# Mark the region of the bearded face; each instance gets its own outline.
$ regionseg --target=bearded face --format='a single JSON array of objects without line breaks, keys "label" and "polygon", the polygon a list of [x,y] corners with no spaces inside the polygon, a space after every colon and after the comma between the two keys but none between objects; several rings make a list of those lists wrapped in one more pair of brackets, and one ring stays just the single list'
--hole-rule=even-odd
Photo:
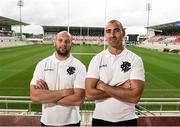
[{"label": "bearded face", "polygon": [[55,46],[57,54],[60,56],[61,56],[65,57],[69,55],[71,48],[72,47],[67,48],[69,47],[59,47]]},{"label": "bearded face", "polygon": [[55,45],[56,53],[57,51],[58,56],[63,57],[65,57],[69,55],[71,48],[72,44],[71,37],[69,34],[65,33],[61,33],[57,35],[54,45]]}]

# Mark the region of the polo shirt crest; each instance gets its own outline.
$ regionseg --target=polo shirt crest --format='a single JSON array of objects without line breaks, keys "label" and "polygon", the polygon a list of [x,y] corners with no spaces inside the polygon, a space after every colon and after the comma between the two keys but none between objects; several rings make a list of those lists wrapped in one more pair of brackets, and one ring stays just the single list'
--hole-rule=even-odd
[{"label": "polo shirt crest", "polygon": [[67,74],[71,75],[75,73],[76,69],[75,67],[71,66],[69,66],[67,70]]},{"label": "polo shirt crest", "polygon": [[121,68],[122,70],[120,71],[126,72],[130,70],[131,68],[131,63],[127,62],[129,61],[125,61],[121,64]]}]

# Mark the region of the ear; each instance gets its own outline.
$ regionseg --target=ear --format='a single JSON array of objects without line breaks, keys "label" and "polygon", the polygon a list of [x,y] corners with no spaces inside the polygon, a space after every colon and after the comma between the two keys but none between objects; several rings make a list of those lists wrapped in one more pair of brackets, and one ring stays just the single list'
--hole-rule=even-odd
[{"label": "ear", "polygon": [[75,46],[74,45],[74,43],[72,41],[71,44],[72,42],[71,47]]},{"label": "ear", "polygon": [[57,40],[53,39],[53,44],[55,48],[55,41]]},{"label": "ear", "polygon": [[125,36],[125,29],[123,27],[123,36]]}]

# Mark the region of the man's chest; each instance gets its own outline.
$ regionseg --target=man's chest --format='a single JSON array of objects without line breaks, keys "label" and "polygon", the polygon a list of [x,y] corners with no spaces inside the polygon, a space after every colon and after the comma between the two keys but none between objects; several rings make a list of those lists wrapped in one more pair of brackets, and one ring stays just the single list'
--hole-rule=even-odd
[{"label": "man's chest", "polygon": [[47,83],[49,88],[53,90],[68,88],[73,88],[73,84],[76,76],[77,68],[77,67],[71,64],[64,65],[62,64],[48,64],[50,65],[46,65],[46,67],[44,69],[44,76],[45,80]]},{"label": "man's chest", "polygon": [[132,68],[132,62],[130,60],[126,59],[119,59],[115,60],[111,59],[104,59],[106,60],[102,60],[99,67],[99,73],[100,79],[106,83],[111,84],[109,85],[114,85],[120,82],[124,82],[122,81],[129,79],[130,77],[131,72]]}]

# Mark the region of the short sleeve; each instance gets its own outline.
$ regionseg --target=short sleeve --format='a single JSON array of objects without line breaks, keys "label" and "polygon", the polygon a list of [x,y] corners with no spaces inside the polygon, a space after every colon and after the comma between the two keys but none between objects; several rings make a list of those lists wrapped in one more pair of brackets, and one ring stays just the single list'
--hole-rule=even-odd
[{"label": "short sleeve", "polygon": [[30,83],[31,85],[35,85],[37,80],[41,79],[44,80],[44,75],[43,71],[44,73],[43,67],[41,62],[39,62],[36,66],[35,70],[33,74],[33,77]]},{"label": "short sleeve", "polygon": [[130,75],[130,79],[133,79],[145,81],[145,72],[143,62],[141,58],[139,56],[135,61],[133,65],[132,71]]},{"label": "short sleeve", "polygon": [[74,83],[74,88],[80,88],[85,89],[85,81],[86,71],[86,67],[83,65],[82,65],[79,70],[76,76]]},{"label": "short sleeve", "polygon": [[97,56],[96,56],[94,57],[93,57],[89,64],[88,71],[86,77],[87,78],[94,78],[99,79],[100,75],[99,77],[98,64],[99,66],[98,61],[99,61]]}]

